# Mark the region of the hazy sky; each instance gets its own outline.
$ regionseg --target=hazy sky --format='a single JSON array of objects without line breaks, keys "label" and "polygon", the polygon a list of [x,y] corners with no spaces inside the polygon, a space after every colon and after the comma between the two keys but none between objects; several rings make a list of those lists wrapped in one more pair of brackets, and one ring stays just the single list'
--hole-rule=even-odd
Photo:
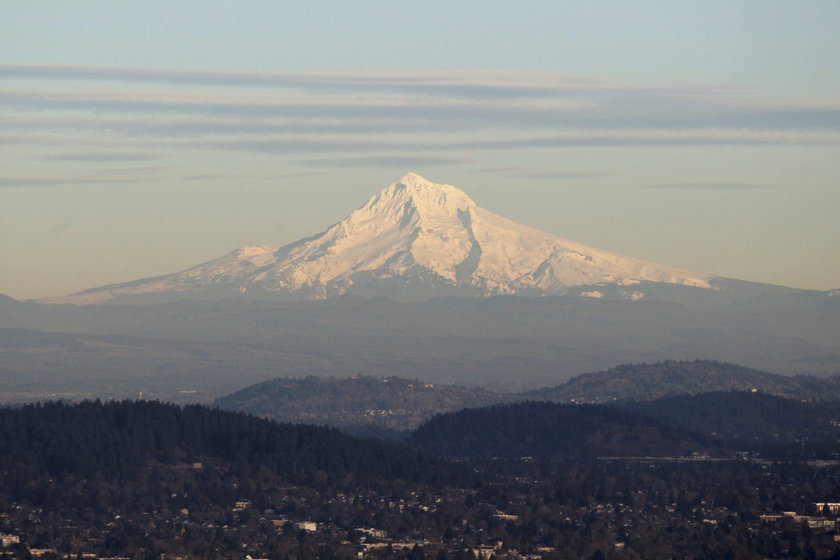
[{"label": "hazy sky", "polygon": [[585,244],[700,272],[813,289],[840,287],[840,2],[508,2],[134,2],[0,1],[0,292],[20,299],[64,294],[96,286],[178,271],[248,244],[281,245],[324,230],[409,170],[462,188],[481,206],[512,219]]}]

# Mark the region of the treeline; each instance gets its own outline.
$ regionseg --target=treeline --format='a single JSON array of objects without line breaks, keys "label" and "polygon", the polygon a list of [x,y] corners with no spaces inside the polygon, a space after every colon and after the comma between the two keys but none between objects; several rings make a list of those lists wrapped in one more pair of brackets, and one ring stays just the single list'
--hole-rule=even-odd
[{"label": "treeline", "polygon": [[[27,557],[26,548],[53,548],[74,558],[83,553],[153,559],[162,555],[202,558],[266,557],[279,558],[355,558],[362,545],[359,526],[385,530],[388,539],[429,543],[406,550],[383,550],[380,557],[463,559],[470,547],[500,542],[523,553],[549,547],[546,558],[568,560],[583,558],[840,558],[840,551],[831,534],[787,518],[768,524],[758,515],[788,511],[820,516],[816,503],[839,501],[840,466],[811,467],[806,462],[591,460],[596,455],[685,455],[694,449],[712,451],[704,438],[632,411],[602,406],[527,402],[441,415],[422,428],[435,446],[449,446],[448,454],[481,457],[510,456],[509,460],[474,460],[454,465],[421,452],[346,436],[332,429],[275,423],[253,417],[201,407],[128,402],[68,404],[52,403],[0,410],[0,512],[0,531],[21,536],[20,557]],[[293,521],[316,521],[320,529],[312,534],[296,529]],[[201,460],[203,469],[189,466]]]},{"label": "treeline", "polygon": [[437,416],[416,430],[409,439],[410,443],[433,453],[453,457],[519,457],[526,456],[555,457],[564,459],[593,458],[600,456],[679,456],[698,451],[713,451],[713,444],[697,435],[632,411],[596,405],[563,405],[554,403],[530,401],[524,403],[499,405],[476,409],[469,409]]},{"label": "treeline", "polygon": [[840,459],[840,407],[837,402],[804,402],[766,394],[733,391],[680,396],[648,401],[617,403],[610,405],[578,405],[533,401],[465,410],[436,416],[413,433],[408,441],[413,445],[439,455],[471,458],[535,456],[569,460],[609,456],[685,456],[697,452],[712,456],[733,456],[735,451],[748,451],[770,460]]},{"label": "treeline", "polygon": [[14,474],[32,477],[73,475],[79,477],[101,476],[109,479],[132,478],[153,464],[187,464],[198,461],[220,464],[241,473],[267,469],[278,477],[294,483],[311,483],[317,472],[335,481],[351,475],[356,480],[402,480],[445,484],[464,476],[464,469],[419,451],[382,442],[355,438],[326,427],[276,423],[244,414],[218,410],[196,405],[182,407],[158,402],[131,401],[111,402],[88,401],[73,405],[55,402],[0,409],[0,471],[9,477]]},{"label": "treeline", "polygon": [[[779,442],[807,439],[825,441],[828,412],[833,406],[830,401],[840,401],[840,377],[782,376],[717,361],[697,360],[623,365],[605,371],[580,375],[561,385],[523,393],[501,393],[479,388],[427,383],[404,378],[360,376],[348,378],[329,378],[271,379],[216,400],[215,405],[223,409],[236,410],[279,421],[335,426],[348,433],[390,439],[401,439],[436,414],[503,403],[538,401],[611,404],[620,406],[629,401],[640,401],[635,405],[625,407],[703,433],[717,432],[727,439],[735,437],[767,439]],[[732,396],[732,392],[751,393],[754,389],[765,401],[744,401]],[[792,404],[802,400],[823,405],[815,406]],[[645,405],[642,401],[662,403],[663,411],[658,411],[658,404]],[[770,395],[790,400],[772,401]],[[685,395],[698,395],[697,401]]]},{"label": "treeline", "polygon": [[655,400],[623,403],[619,406],[704,434],[708,434],[728,440],[764,440],[778,442],[804,441],[837,442],[840,437],[840,405],[837,401],[813,402],[792,399],[755,392],[729,391],[716,391],[697,395],[682,395]]}]

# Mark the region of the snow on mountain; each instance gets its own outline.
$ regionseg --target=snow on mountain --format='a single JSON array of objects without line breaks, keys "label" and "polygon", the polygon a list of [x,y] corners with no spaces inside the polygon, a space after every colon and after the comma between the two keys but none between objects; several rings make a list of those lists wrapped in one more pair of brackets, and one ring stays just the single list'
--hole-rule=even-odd
[{"label": "snow on mountain", "polygon": [[175,274],[98,288],[45,302],[84,304],[102,302],[116,297],[168,294],[181,297],[243,294],[292,298],[321,299],[348,293],[418,299],[451,294],[482,296],[509,294],[534,295],[561,294],[576,286],[633,285],[650,282],[709,288],[712,277],[657,264],[582,245],[513,222],[477,206],[464,192],[451,185],[433,183],[412,172],[373,196],[364,206],[318,235],[282,247],[246,246],[225,256]]}]

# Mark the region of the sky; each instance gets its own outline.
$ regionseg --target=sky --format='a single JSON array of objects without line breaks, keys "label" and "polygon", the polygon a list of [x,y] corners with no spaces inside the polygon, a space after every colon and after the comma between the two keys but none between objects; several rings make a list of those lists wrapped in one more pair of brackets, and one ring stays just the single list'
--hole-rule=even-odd
[{"label": "sky", "polygon": [[97,286],[176,272],[246,245],[282,245],[324,230],[409,171],[462,188],[482,207],[519,222],[580,243],[702,273],[817,290],[840,288],[840,21],[840,2],[703,1],[473,2],[228,2],[28,1],[0,0],[0,293],[20,299],[62,295]]}]

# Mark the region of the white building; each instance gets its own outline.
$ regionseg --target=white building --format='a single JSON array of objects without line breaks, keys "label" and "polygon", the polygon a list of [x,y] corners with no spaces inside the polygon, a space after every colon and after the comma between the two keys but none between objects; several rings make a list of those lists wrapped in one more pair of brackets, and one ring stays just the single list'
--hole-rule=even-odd
[{"label": "white building", "polygon": [[16,544],[20,542],[20,538],[16,535],[6,534],[0,533],[0,547],[4,548],[9,546],[13,544]]},{"label": "white building", "polygon": [[294,528],[297,530],[301,530],[311,532],[317,531],[317,523],[313,521],[302,521],[294,523]]}]

